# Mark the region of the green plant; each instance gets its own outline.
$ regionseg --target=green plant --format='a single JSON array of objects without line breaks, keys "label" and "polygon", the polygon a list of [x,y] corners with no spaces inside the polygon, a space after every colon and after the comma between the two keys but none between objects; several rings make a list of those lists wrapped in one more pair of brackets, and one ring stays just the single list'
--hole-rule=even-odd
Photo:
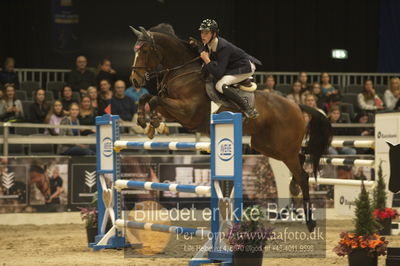
[{"label": "green plant", "polygon": [[346,232],[341,233],[340,238],[341,238],[337,246],[333,250],[337,255],[342,256],[348,255],[357,249],[366,249],[369,256],[374,256],[385,255],[387,247],[388,241],[376,233],[380,227],[376,220],[373,218],[372,208],[368,192],[366,191],[364,183],[362,181],[361,191],[355,202],[356,205],[354,222],[355,228],[354,232],[350,233]]},{"label": "green plant", "polygon": [[368,192],[366,191],[364,183],[362,181],[361,190],[359,197],[355,201],[356,208],[355,209],[355,217],[354,221],[355,227],[355,234],[360,236],[363,235],[371,235],[377,232],[380,226],[376,221],[373,216],[372,208],[370,198]]},{"label": "green plant", "polygon": [[98,212],[96,208],[86,208],[78,207],[79,210],[80,208],[80,214],[82,221],[86,222],[85,223],[85,227],[88,228],[96,228],[98,225]]},{"label": "green plant", "polygon": [[387,198],[386,191],[386,184],[383,177],[382,164],[382,160],[379,165],[378,172],[378,177],[377,184],[373,191],[374,210],[375,209],[379,209],[384,210],[386,207],[386,202]]},{"label": "green plant", "polygon": [[235,224],[229,231],[228,235],[228,239],[229,243],[232,247],[232,251],[262,251],[264,248],[268,239],[272,236],[272,228],[266,228],[262,222],[261,223],[261,218],[263,218],[263,214],[261,209],[259,205],[255,205],[245,209],[244,213],[241,218],[240,222]]}]

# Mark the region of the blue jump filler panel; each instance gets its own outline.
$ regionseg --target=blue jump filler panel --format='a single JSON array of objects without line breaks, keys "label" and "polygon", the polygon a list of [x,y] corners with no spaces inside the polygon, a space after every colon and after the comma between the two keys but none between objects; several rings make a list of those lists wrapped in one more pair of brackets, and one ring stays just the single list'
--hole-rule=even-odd
[{"label": "blue jump filler panel", "polygon": [[[154,224],[146,225],[131,221],[123,221],[122,216],[122,203],[121,190],[127,189],[160,190],[179,191],[207,195],[211,195],[212,218],[211,223],[211,239],[207,243],[210,249],[207,258],[201,258],[197,256],[188,262],[190,266],[195,266],[205,263],[220,262],[224,265],[233,265],[233,254],[226,250],[222,250],[219,242],[220,216],[218,206],[222,195],[219,182],[226,180],[233,181],[233,192],[231,196],[233,202],[234,222],[239,222],[242,210],[242,115],[229,112],[211,115],[210,132],[211,143],[158,142],[148,141],[150,142],[120,141],[119,124],[119,116],[105,115],[96,118],[97,134],[97,177],[99,221],[99,227],[96,242],[90,245],[95,250],[106,248],[121,248],[129,246],[124,239],[122,227],[146,228],[146,230],[175,232],[186,231],[195,234],[201,234],[197,229],[170,226],[170,227]],[[165,149],[178,150],[183,149],[206,150],[211,152],[211,186],[201,186],[157,183],[127,180],[121,180],[121,167],[120,150],[125,149],[133,149]],[[110,219],[113,225],[107,233],[105,227]],[[109,185],[112,180],[113,186]]]}]

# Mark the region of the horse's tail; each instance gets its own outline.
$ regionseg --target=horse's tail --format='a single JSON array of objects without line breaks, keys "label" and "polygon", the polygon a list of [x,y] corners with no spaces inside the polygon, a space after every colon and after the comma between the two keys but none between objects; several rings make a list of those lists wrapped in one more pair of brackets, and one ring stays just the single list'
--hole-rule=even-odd
[{"label": "horse's tail", "polygon": [[308,106],[300,105],[301,110],[311,116],[309,121],[308,126],[307,134],[308,138],[306,146],[306,153],[309,153],[311,161],[313,164],[313,170],[315,179],[319,170],[320,160],[323,154],[325,154],[331,142],[332,138],[332,130],[331,125],[326,116],[317,110]]}]

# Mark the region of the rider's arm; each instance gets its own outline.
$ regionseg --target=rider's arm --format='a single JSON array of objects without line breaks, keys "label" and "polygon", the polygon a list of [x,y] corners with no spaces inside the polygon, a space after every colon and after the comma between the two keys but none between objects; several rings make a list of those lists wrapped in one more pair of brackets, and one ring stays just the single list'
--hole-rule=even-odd
[{"label": "rider's arm", "polygon": [[229,61],[230,53],[229,49],[226,47],[224,47],[219,50],[218,51],[216,60],[213,60],[209,63],[205,65],[206,70],[212,74],[216,79],[220,79],[224,76]]}]

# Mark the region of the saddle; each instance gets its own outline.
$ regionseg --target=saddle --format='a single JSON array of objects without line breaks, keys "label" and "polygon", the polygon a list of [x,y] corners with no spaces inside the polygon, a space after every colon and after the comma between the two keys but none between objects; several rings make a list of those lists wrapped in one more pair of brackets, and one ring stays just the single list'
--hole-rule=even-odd
[{"label": "saddle", "polygon": [[257,88],[257,84],[251,81],[254,79],[252,77],[247,79],[246,79],[236,84],[234,84],[231,86],[247,92],[254,92]]},{"label": "saddle", "polygon": [[[237,84],[229,85],[236,89],[238,93],[242,97],[248,102],[250,106],[254,108],[255,101],[254,92],[257,88],[257,86],[253,81],[252,83],[252,78],[249,78]],[[222,94],[215,89],[215,84],[209,78],[206,82],[206,90],[207,94],[211,100],[216,104],[231,108],[240,109],[237,105],[228,99]]]}]

